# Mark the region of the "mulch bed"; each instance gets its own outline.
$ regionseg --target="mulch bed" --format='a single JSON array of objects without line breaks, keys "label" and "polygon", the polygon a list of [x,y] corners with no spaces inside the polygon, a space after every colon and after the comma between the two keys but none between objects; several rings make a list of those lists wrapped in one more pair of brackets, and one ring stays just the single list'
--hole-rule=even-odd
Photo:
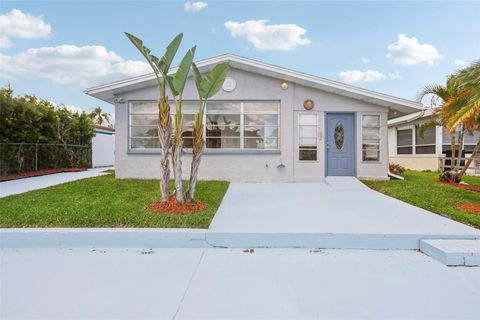
[{"label": "mulch bed", "polygon": [[5,181],[19,179],[38,176],[39,176],[58,173],[65,172],[76,172],[85,171],[88,169],[82,168],[58,168],[54,169],[48,169],[33,171],[21,173],[5,176],[0,176],[0,182]]},{"label": "mulch bed", "polygon": [[456,209],[457,208],[466,212],[467,212],[480,215],[480,204],[472,203],[465,203],[467,204],[462,204],[456,205]]},{"label": "mulch bed", "polygon": [[455,183],[439,182],[444,185],[451,186],[468,190],[480,192],[480,186],[479,186],[464,184]]},{"label": "mulch bed", "polygon": [[191,202],[187,202],[183,204],[177,204],[175,196],[171,195],[168,200],[169,201],[164,202],[160,201],[152,203],[148,206],[148,210],[156,213],[169,214],[182,215],[187,214],[191,214],[196,212],[205,210],[208,205],[204,202],[195,200]]}]

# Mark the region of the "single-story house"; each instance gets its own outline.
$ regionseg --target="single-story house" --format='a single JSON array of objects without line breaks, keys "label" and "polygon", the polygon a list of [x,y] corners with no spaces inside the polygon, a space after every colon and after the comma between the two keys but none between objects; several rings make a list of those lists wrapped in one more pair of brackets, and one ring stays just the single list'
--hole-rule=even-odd
[{"label": "single-story house", "polygon": [[[398,164],[406,168],[414,170],[424,170],[439,171],[444,164],[449,168],[452,150],[449,131],[440,126],[432,126],[425,129],[422,137],[419,129],[421,125],[434,120],[435,114],[435,109],[427,108],[426,109],[407,115],[393,119],[388,121],[388,130],[389,152],[390,163]],[[464,144],[462,157],[469,157],[480,137],[480,131],[472,135],[465,131],[464,138]],[[480,161],[475,159],[467,173],[480,173]],[[457,130],[455,139],[458,142],[459,131]],[[457,143],[456,147],[458,152],[459,147]]]},{"label": "single-story house", "polygon": [[115,161],[115,129],[111,127],[104,126],[98,125],[94,125],[95,135],[92,139],[92,167],[104,167],[113,166]]},{"label": "single-story house", "polygon": [[[205,118],[206,145],[199,174],[200,179],[224,179],[232,181],[317,181],[329,176],[353,176],[371,179],[386,179],[389,165],[387,123],[388,119],[419,111],[423,106],[416,102],[376,92],[234,55],[227,54],[198,62],[199,72],[205,72],[220,62],[228,62],[231,68],[223,87],[207,104]],[[115,105],[116,151],[115,166],[117,178],[159,178],[159,144],[156,126],[158,117],[157,106],[158,91],[154,73],[89,88],[85,92],[92,96]],[[182,160],[186,178],[190,168],[189,147],[191,143],[193,114],[199,109],[198,97],[193,77],[186,84],[183,109],[185,116],[185,155]]]}]

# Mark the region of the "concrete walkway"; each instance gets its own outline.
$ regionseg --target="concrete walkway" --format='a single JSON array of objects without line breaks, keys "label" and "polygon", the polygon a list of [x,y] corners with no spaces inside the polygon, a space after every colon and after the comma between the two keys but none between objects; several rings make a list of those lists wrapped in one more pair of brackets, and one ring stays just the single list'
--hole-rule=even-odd
[{"label": "concrete walkway", "polygon": [[419,249],[419,239],[449,238],[460,239],[469,239],[480,238],[480,230],[478,230],[371,190],[355,178],[345,177],[327,178],[326,183],[232,183],[207,232],[207,240],[209,244],[221,247],[308,247],[362,249]]},{"label": "concrete walkway", "polygon": [[77,249],[4,249],[0,251],[0,319],[18,319],[414,319],[478,319],[478,304],[480,300],[480,268],[450,267],[416,251],[323,250],[295,249],[257,249],[251,254],[238,249],[114,249],[109,248]]},{"label": "concrete walkway", "polygon": [[114,168],[112,167],[108,168],[96,168],[85,171],[77,172],[69,172],[59,173],[35,177],[26,178],[2,182],[0,182],[0,198],[12,195],[26,192],[64,183],[81,179],[93,177],[106,174],[102,172]]}]

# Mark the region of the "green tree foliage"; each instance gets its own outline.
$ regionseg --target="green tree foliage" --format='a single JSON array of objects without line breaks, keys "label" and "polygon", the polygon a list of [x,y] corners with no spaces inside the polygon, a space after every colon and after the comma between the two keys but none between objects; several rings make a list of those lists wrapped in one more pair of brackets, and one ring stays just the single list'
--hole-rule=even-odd
[{"label": "green tree foliage", "polygon": [[84,112],[78,113],[73,112],[64,107],[56,107],[46,100],[42,100],[32,95],[14,96],[12,88],[0,88],[0,143],[38,143],[61,144],[78,144],[83,145],[91,143],[91,140],[95,133],[92,121],[88,115]]},{"label": "green tree foliage", "polygon": [[[0,174],[4,175],[37,169],[46,169],[60,167],[87,166],[90,158],[90,148],[73,147],[68,145],[90,145],[95,132],[91,118],[85,112],[79,113],[73,112],[64,107],[57,107],[45,100],[39,99],[32,95],[14,96],[13,91],[10,87],[0,88]],[[24,145],[12,145],[12,143],[21,143]]]}]

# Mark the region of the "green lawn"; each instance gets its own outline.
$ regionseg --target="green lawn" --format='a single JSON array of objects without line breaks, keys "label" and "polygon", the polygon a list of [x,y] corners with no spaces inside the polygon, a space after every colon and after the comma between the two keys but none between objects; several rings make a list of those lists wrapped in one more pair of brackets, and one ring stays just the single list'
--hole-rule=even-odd
[{"label": "green lawn", "polygon": [[113,173],[103,176],[80,180],[22,194],[15,195],[0,199],[0,227],[171,227],[204,228],[208,227],[228,187],[229,183],[225,181],[198,181],[197,186],[196,198],[208,203],[208,209],[197,213],[186,215],[156,214],[145,210],[148,204],[159,199],[159,180],[141,180],[135,179],[115,180]]},{"label": "green lawn", "polygon": [[[373,189],[403,201],[436,213],[446,216],[455,220],[475,227],[480,229],[480,215],[465,212],[455,208],[455,205],[465,203],[480,203],[480,192],[466,190],[455,187],[443,185],[438,182],[439,173],[407,171],[404,174],[405,180],[375,181],[362,181],[367,185]],[[480,185],[480,177],[474,177],[465,177],[464,181],[473,185]]]}]

